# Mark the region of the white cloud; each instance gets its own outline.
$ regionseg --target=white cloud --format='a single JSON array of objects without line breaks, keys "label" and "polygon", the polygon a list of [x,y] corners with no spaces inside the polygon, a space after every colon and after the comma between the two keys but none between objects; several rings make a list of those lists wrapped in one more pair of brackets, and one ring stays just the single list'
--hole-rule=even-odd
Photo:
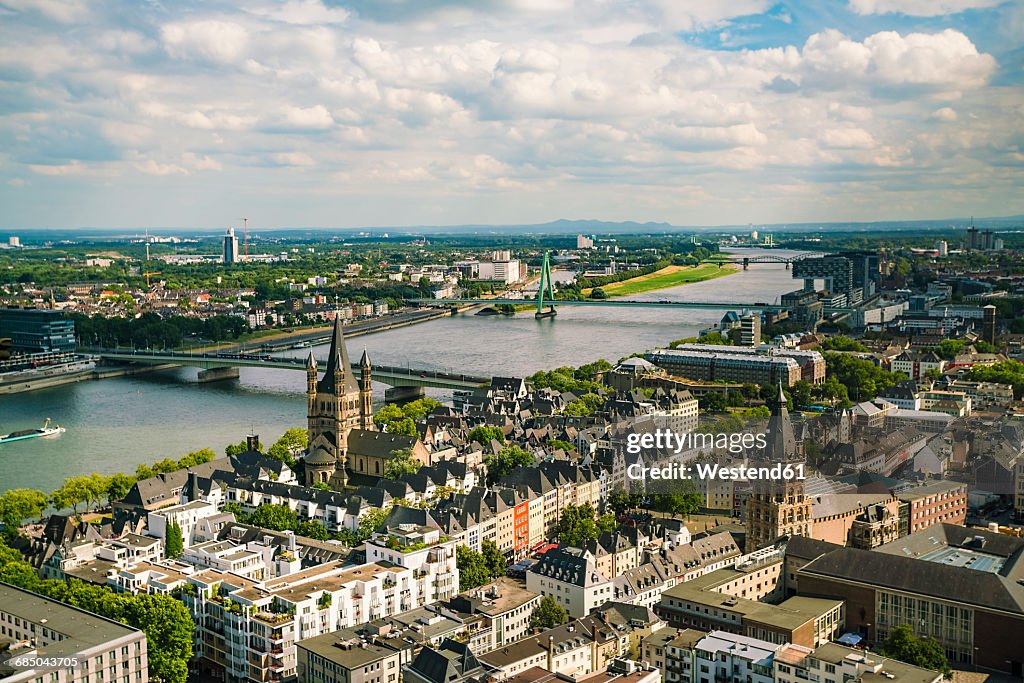
[{"label": "white cloud", "polygon": [[291,106],[286,107],[284,111],[284,120],[286,124],[291,127],[305,129],[325,129],[330,127],[335,123],[329,111],[322,105],[318,105],[306,108]]},{"label": "white cloud", "polygon": [[877,144],[875,139],[868,131],[858,128],[835,128],[824,131],[821,139],[828,147],[844,149],[871,149],[875,148]]},{"label": "white cloud", "polygon": [[140,162],[136,162],[134,166],[138,170],[144,173],[157,176],[178,175],[188,175],[189,171],[180,165],[168,163],[160,163],[150,158]]},{"label": "white cloud", "polygon": [[82,0],[1,0],[0,6],[18,12],[35,12],[62,23],[72,23],[85,19],[91,11],[87,3]]},{"label": "white cloud", "polygon": [[217,160],[205,155],[201,156],[191,152],[188,152],[182,155],[182,162],[188,166],[196,170],[207,170],[218,171],[223,170],[223,165]]},{"label": "white cloud", "polygon": [[849,0],[849,7],[855,12],[862,15],[881,14],[899,14],[930,17],[959,13],[970,9],[991,8],[1000,4],[1005,0]]},{"label": "white cloud", "polygon": [[958,120],[958,116],[956,111],[949,107],[942,107],[931,114],[930,118],[944,122],[954,122]]},{"label": "white cloud", "polygon": [[304,167],[313,166],[317,163],[311,156],[303,152],[281,152],[270,155],[273,161],[280,165],[287,166]]},{"label": "white cloud", "polygon": [[245,28],[234,22],[210,19],[166,24],[159,30],[165,48],[172,57],[187,59],[197,59],[220,63],[236,63],[242,56],[248,47],[249,35]]},{"label": "white cloud", "polygon": [[344,23],[349,17],[349,12],[343,8],[337,7],[328,7],[319,0],[292,0],[279,5],[275,3],[265,7],[252,8],[251,10],[254,14],[289,24],[304,25],[319,25]]}]

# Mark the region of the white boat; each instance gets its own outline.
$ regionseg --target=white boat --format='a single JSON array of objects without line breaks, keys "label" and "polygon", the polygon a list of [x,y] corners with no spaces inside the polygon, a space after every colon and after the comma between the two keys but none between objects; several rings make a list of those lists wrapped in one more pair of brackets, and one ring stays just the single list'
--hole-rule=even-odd
[{"label": "white boat", "polygon": [[34,438],[54,436],[65,432],[66,430],[58,425],[50,426],[51,421],[48,417],[40,429],[32,429],[15,431],[5,435],[0,435],[0,443],[4,443],[17,441]]}]

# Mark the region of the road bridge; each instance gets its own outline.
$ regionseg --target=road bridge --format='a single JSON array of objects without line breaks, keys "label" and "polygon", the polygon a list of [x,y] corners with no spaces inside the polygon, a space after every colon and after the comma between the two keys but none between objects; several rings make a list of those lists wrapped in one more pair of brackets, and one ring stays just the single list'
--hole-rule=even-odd
[{"label": "road bridge", "polygon": [[[167,351],[152,351],[104,350],[95,354],[106,362],[153,365],[172,365],[198,367],[207,370],[215,370],[219,368],[233,368],[250,367],[305,371],[306,360],[302,358],[281,358],[261,354],[212,352],[208,353],[195,353]],[[373,365],[372,370],[373,379],[393,387],[411,387],[451,389],[471,389],[490,383],[490,377],[434,370],[380,365]],[[317,359],[319,365],[326,365],[326,360]]]},{"label": "road bridge", "polygon": [[[659,301],[642,301],[615,299],[593,300],[545,299],[545,305],[556,306],[575,306],[660,308],[665,309],[732,310],[768,311],[773,312],[789,309],[781,304],[736,302],[688,302],[663,300]],[[493,306],[504,305],[521,305],[536,306],[538,299],[508,298],[494,298],[490,299],[466,298],[425,299],[409,300],[423,306],[442,305],[484,304]],[[823,310],[828,314],[847,314],[856,311],[852,308],[826,306]]]}]

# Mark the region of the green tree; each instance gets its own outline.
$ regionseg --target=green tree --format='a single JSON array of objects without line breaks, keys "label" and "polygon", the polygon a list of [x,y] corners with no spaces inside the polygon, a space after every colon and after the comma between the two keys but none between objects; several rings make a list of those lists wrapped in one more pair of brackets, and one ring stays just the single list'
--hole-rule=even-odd
[{"label": "green tree", "polygon": [[505,445],[505,438],[501,429],[497,427],[479,426],[469,430],[467,437],[470,442],[476,442],[486,447],[492,441],[496,441],[501,444]]},{"label": "green tree", "polygon": [[402,414],[416,422],[421,421],[436,408],[442,405],[441,402],[429,397],[426,397],[407,403],[401,407]]},{"label": "green tree", "polygon": [[285,463],[291,467],[295,465],[296,459],[308,446],[308,433],[306,429],[299,427],[289,429],[268,449],[267,456]]},{"label": "green tree", "polygon": [[580,506],[566,505],[561,511],[557,527],[557,535],[560,542],[569,545],[579,547],[588,540],[596,538],[599,534],[599,529],[595,520],[595,511],[588,502]]},{"label": "green tree", "polygon": [[413,455],[413,450],[410,448],[404,448],[392,452],[392,456],[385,465],[384,474],[384,479],[397,479],[403,474],[416,474],[422,465]]},{"label": "green tree", "polygon": [[534,458],[530,453],[515,445],[503,447],[497,454],[484,456],[484,462],[487,468],[487,480],[489,484],[494,484],[518,467],[531,467],[536,464]]},{"label": "green tree", "polygon": [[840,351],[867,352],[869,349],[861,343],[845,335],[835,335],[837,336],[826,337],[822,342],[820,346],[822,351]]},{"label": "green tree", "polygon": [[188,676],[188,662],[192,659],[194,625],[191,615],[182,603],[170,596],[161,595],[139,594],[128,601],[125,607],[124,619],[128,624],[145,632],[147,640],[147,652],[150,680],[166,683],[186,683]]},{"label": "green tree", "polygon": [[403,418],[389,422],[384,426],[384,431],[391,434],[398,434],[415,438],[418,434],[415,423],[412,419],[403,416]]},{"label": "green tree", "polygon": [[552,450],[556,450],[561,449],[567,452],[571,451],[575,449],[574,445],[567,441],[559,439],[549,439],[546,443],[547,447]]},{"label": "green tree", "polygon": [[286,505],[262,504],[249,517],[249,524],[267,529],[281,531],[295,529],[298,521],[296,512]]},{"label": "green tree", "polygon": [[72,477],[65,480],[60,487],[52,492],[50,499],[53,507],[59,510],[71,508],[76,515],[78,514],[78,506],[87,501],[89,494],[86,478],[82,477]]},{"label": "green tree", "polygon": [[109,501],[122,500],[128,493],[136,482],[135,478],[130,475],[122,473],[117,473],[110,477],[106,494]]},{"label": "green tree", "polygon": [[177,462],[177,470],[184,469],[206,463],[211,462],[216,459],[216,454],[212,449],[206,448],[191,452]]},{"label": "green tree", "polygon": [[592,415],[600,409],[604,402],[604,399],[596,393],[587,393],[568,403],[562,413],[569,416],[587,416]]},{"label": "green tree", "polygon": [[942,672],[948,675],[952,673],[942,645],[933,638],[920,638],[915,635],[910,625],[904,624],[893,629],[882,644],[880,650],[881,654],[915,666]]},{"label": "green tree", "polygon": [[405,418],[405,415],[400,407],[394,404],[384,404],[375,414],[373,418],[374,423],[381,427],[391,422]]},{"label": "green tree", "polygon": [[184,553],[184,542],[182,529],[176,521],[172,521],[168,526],[166,531],[165,548],[165,554],[167,558],[174,559],[178,558]]},{"label": "green tree", "polygon": [[614,514],[607,513],[597,518],[596,523],[599,532],[606,533],[613,533],[617,527],[617,521]]},{"label": "green tree", "polygon": [[456,550],[456,562],[459,573],[459,592],[465,591],[486,584],[490,579],[490,572],[483,555],[464,545],[457,545]]},{"label": "green tree", "polygon": [[873,398],[895,384],[899,381],[907,378],[905,374],[888,372],[878,367],[870,361],[839,353],[825,353],[827,375],[834,377],[839,383],[847,387],[849,397],[855,401],[861,401]]},{"label": "green tree", "polygon": [[698,511],[704,501],[693,481],[686,481],[679,492],[651,494],[651,507],[657,511],[666,513],[676,517],[680,516],[687,518]]},{"label": "green tree", "polygon": [[325,526],[319,520],[312,520],[308,521],[302,521],[297,523],[294,530],[297,535],[306,537],[321,541],[325,541],[329,539],[329,535]]},{"label": "green tree", "polygon": [[507,574],[508,563],[504,555],[495,543],[488,539],[484,539],[481,544],[481,552],[490,578],[496,578],[504,576]]},{"label": "green tree", "polygon": [[607,294],[603,288],[598,287],[591,290],[590,294],[590,298],[598,300],[603,300],[608,298]]},{"label": "green tree", "polygon": [[17,535],[18,529],[26,519],[40,517],[49,502],[46,494],[40,491],[26,488],[6,490],[0,497],[0,522],[3,526],[3,533],[6,538],[10,539]]},{"label": "green tree", "polygon": [[568,618],[567,612],[556,602],[553,596],[549,595],[545,595],[540,602],[531,615],[530,620],[530,625],[532,629],[539,630],[544,630],[556,627],[567,622]]},{"label": "green tree", "polygon": [[358,526],[357,534],[358,542],[364,541],[372,536],[381,526],[384,522],[389,512],[382,508],[373,508],[365,513],[360,519]]}]

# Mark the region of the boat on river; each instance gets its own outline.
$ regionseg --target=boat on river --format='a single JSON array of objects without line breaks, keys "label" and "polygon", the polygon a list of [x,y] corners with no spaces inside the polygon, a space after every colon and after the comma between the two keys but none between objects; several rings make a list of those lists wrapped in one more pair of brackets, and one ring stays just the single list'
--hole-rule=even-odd
[{"label": "boat on river", "polygon": [[56,425],[50,426],[52,421],[48,417],[41,428],[15,431],[5,435],[0,435],[0,444],[34,438],[46,437],[58,435],[66,431],[65,428]]}]

